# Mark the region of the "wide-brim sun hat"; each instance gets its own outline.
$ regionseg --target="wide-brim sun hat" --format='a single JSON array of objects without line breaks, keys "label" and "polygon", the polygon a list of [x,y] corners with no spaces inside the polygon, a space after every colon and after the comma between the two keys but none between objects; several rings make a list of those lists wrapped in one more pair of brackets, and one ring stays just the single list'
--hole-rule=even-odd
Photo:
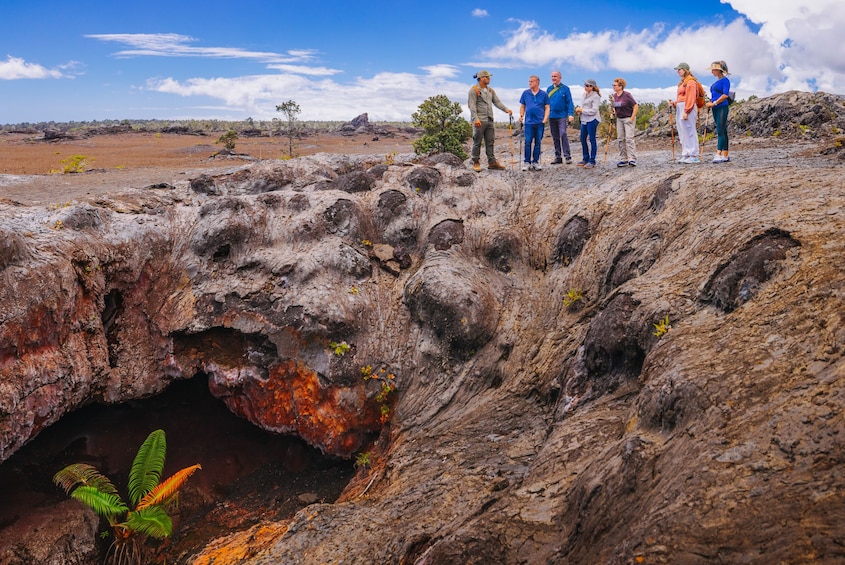
[{"label": "wide-brim sun hat", "polygon": [[595,88],[597,88],[597,84],[595,80],[591,79],[589,79],[584,82],[584,87],[589,86]]},{"label": "wide-brim sun hat", "polygon": [[680,62],[675,68],[674,66],[674,70],[678,70],[683,69],[687,71],[691,70],[690,69],[690,67],[687,63],[683,62]]},{"label": "wide-brim sun hat", "polygon": [[493,76],[486,70],[482,70],[475,74],[476,78],[491,77]]},{"label": "wide-brim sun hat", "polygon": [[728,75],[729,74],[727,69],[726,66],[720,63],[715,62],[713,63],[712,63],[709,70],[716,70],[721,72],[726,75]]}]

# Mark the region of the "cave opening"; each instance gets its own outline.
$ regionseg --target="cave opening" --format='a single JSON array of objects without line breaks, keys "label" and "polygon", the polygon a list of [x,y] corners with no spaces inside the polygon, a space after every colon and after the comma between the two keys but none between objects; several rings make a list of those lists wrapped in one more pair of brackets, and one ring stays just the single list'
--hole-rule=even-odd
[{"label": "cave opening", "polygon": [[[151,398],[114,405],[93,404],[72,412],[45,430],[0,465],[0,536],[12,533],[29,511],[51,507],[67,499],[63,491],[52,483],[52,476],[68,464],[82,462],[91,464],[111,479],[125,500],[129,469],[140,445],[150,432],[160,428],[166,432],[167,452],[162,479],[187,466],[199,463],[203,467],[180,489],[179,508],[172,515],[174,519],[173,534],[167,544],[148,543],[167,563],[178,563],[201,549],[212,539],[246,529],[260,521],[281,520],[291,517],[299,509],[312,502],[334,502],[355,473],[353,462],[323,454],[297,437],[274,434],[260,429],[228,411],[224,404],[209,393],[206,375],[200,374],[191,379],[173,382],[163,393]],[[106,521],[100,521],[99,532],[107,529]],[[103,540],[103,553],[109,543]]]}]

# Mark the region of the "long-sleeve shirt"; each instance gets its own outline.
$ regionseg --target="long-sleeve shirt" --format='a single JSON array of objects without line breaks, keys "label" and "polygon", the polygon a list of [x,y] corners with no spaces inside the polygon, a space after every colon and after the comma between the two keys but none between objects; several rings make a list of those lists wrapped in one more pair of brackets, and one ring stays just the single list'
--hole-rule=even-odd
[{"label": "long-sleeve shirt", "polygon": [[508,109],[500,100],[492,88],[481,88],[478,86],[474,86],[469,90],[468,97],[468,105],[471,116],[470,122],[473,123],[477,120],[484,121],[494,121],[493,109],[493,105],[506,113]]},{"label": "long-sleeve shirt", "polygon": [[590,93],[584,96],[581,106],[582,111],[581,113],[580,120],[582,124],[595,120],[601,123],[601,118],[599,110],[601,101],[600,95],[591,89]]},{"label": "long-sleeve shirt", "polygon": [[549,86],[547,90],[550,98],[550,112],[549,117],[553,119],[561,119],[574,115],[574,105],[570,89],[567,85],[560,83],[557,88],[553,85]]},{"label": "long-sleeve shirt", "polygon": [[678,85],[676,101],[676,104],[684,103],[684,113],[689,114],[696,106],[696,99],[698,95],[698,82],[693,78],[688,76]]}]

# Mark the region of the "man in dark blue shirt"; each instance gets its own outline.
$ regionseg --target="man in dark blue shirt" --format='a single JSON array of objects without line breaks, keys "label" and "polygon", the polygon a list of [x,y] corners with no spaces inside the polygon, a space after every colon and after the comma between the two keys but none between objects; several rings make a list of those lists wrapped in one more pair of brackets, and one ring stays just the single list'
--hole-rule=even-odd
[{"label": "man in dark blue shirt", "polygon": [[550,108],[548,94],[539,87],[539,78],[536,74],[529,77],[529,88],[524,91],[520,99],[520,117],[525,127],[525,145],[523,171],[532,170],[542,170],[539,162],[541,151],[541,143],[544,132],[544,126],[548,120]]}]

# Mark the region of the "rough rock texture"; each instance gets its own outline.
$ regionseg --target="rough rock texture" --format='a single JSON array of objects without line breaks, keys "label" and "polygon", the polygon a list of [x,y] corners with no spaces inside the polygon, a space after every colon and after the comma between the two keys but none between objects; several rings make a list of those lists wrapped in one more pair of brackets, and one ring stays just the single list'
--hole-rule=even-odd
[{"label": "rough rock texture", "polygon": [[[730,167],[669,165],[667,149],[629,170],[556,168],[539,173],[481,172],[471,187],[456,181],[466,172],[445,162],[422,167],[402,160],[365,179],[369,189],[342,191],[337,179],[368,166],[351,158],[327,155],[254,165],[239,173],[52,209],[0,205],[4,230],[17,236],[0,249],[0,459],[67,412],[91,400],[118,402],[160,392],[171,380],[206,373],[212,390],[235,412],[266,429],[297,434],[328,452],[348,456],[364,450],[371,455],[338,503],[309,505],[290,521],[216,543],[195,563],[428,563],[829,562],[845,559],[845,305],[845,193],[839,159],[797,156],[784,160],[745,148]],[[365,365],[395,374],[397,390],[388,401],[390,422],[380,428],[379,383],[361,378]],[[379,264],[388,251],[367,244],[400,246],[404,267],[392,275]],[[580,308],[566,308],[562,301],[573,288],[583,290]],[[672,328],[660,337],[655,325],[668,316]]]},{"label": "rough rock texture", "polygon": [[10,527],[0,531],[0,563],[7,565],[85,565],[96,562],[98,556],[97,539],[99,519],[93,511],[73,500],[68,500],[60,503],[53,508],[43,508],[37,509]]}]

